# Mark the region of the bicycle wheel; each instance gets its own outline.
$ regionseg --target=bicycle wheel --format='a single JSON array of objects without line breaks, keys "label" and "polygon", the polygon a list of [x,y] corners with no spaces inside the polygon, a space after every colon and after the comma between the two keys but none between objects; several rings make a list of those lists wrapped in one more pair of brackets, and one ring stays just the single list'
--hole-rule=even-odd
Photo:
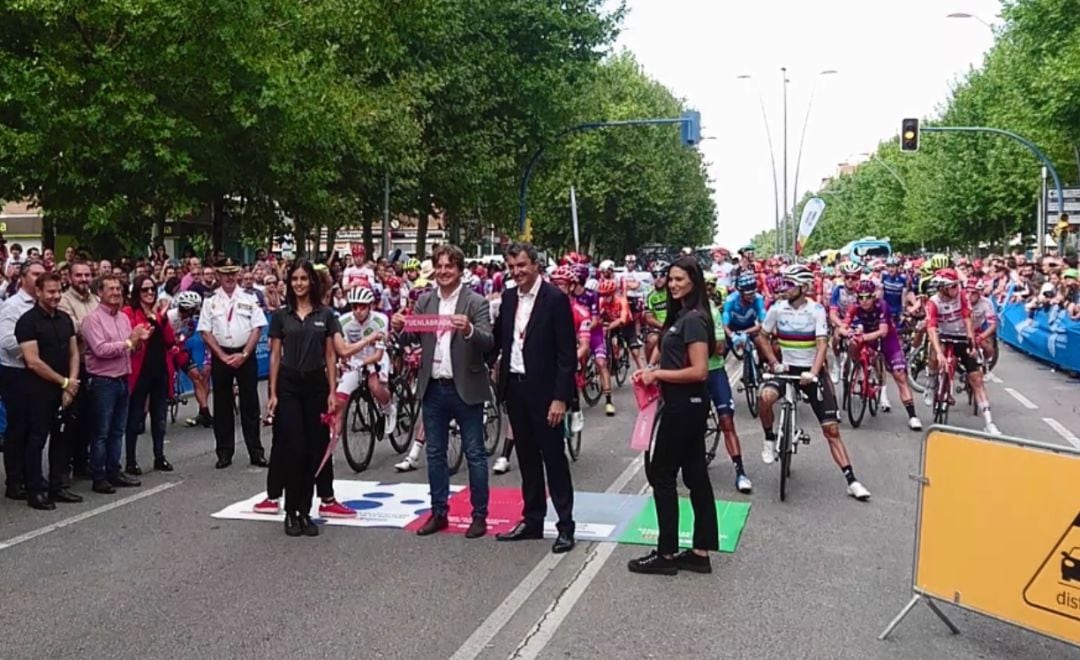
[{"label": "bicycle wheel", "polygon": [[867,408],[869,396],[866,379],[866,371],[861,363],[853,363],[847,385],[848,395],[848,418],[853,428],[858,428],[861,424]]},{"label": "bicycle wheel", "polygon": [[743,360],[746,353],[745,345],[741,343],[732,342],[731,352],[734,357],[739,360]]},{"label": "bicycle wheel", "polygon": [[996,335],[991,338],[991,343],[993,347],[993,354],[986,367],[986,372],[991,372],[996,366],[1000,352],[1000,347]]},{"label": "bicycle wheel", "polygon": [[948,398],[952,385],[951,378],[946,374],[938,374],[938,380],[939,380],[934,399],[934,423],[939,424],[947,424],[948,420],[949,408]]},{"label": "bicycle wheel", "polygon": [[920,394],[925,393],[927,387],[929,383],[927,356],[925,342],[923,346],[913,351],[908,358],[909,369],[907,375],[909,385],[913,391]]},{"label": "bicycle wheel", "polygon": [[616,342],[619,347],[619,357],[615,365],[615,371],[614,375],[617,387],[622,387],[628,377],[630,369],[630,357],[629,350],[624,340],[620,337]]},{"label": "bicycle wheel", "polygon": [[721,430],[719,424],[719,417],[716,409],[711,407],[707,420],[705,440],[706,450],[705,458],[707,466],[715,459],[720,440]]},{"label": "bicycle wheel", "polygon": [[744,390],[746,397],[748,409],[753,419],[758,417],[758,397],[759,389],[757,379],[757,366],[755,362],[756,355],[753,351],[749,351],[746,358],[748,361],[744,370]]},{"label": "bicycle wheel", "polygon": [[410,445],[411,429],[415,423],[416,415],[416,401],[415,396],[405,384],[399,381],[396,385],[394,394],[397,408],[397,418],[395,428],[391,430],[389,437],[390,443],[397,453],[401,454],[408,450]]},{"label": "bicycle wheel", "polygon": [[459,470],[463,462],[463,448],[461,435],[460,431],[455,424],[451,426],[448,438],[448,456],[447,458],[450,476],[456,474]]},{"label": "bicycle wheel", "polygon": [[346,460],[351,469],[358,473],[364,471],[369,465],[373,454],[376,438],[373,427],[373,417],[366,401],[358,389],[347,401],[344,421],[341,432],[341,442]]},{"label": "bicycle wheel", "polygon": [[[792,443],[794,440],[794,424],[790,414],[786,408],[781,411],[781,435],[779,443],[780,469],[780,500],[785,502],[786,496],[787,482],[790,476],[791,461],[793,456]],[[788,386],[794,386],[789,383]]]},{"label": "bicycle wheel", "polygon": [[564,417],[564,436],[566,440],[567,451],[572,461],[576,462],[580,456],[582,437],[582,432],[572,433],[570,429],[569,414]]},{"label": "bicycle wheel", "polygon": [[879,381],[878,369],[875,365],[871,364],[867,371],[867,379],[870,387],[870,391],[875,394],[869,398],[868,407],[871,417],[876,417],[880,404],[880,400],[885,384]]},{"label": "bicycle wheel", "polygon": [[502,435],[502,417],[500,407],[495,403],[494,396],[494,392],[490,392],[491,399],[485,402],[483,407],[484,423],[484,444],[485,450],[488,456],[493,455],[498,448]]},{"label": "bicycle wheel", "polygon": [[583,397],[590,408],[594,407],[599,401],[601,397],[601,390],[598,370],[594,360],[590,358],[586,367],[586,379],[585,386],[582,391]]}]

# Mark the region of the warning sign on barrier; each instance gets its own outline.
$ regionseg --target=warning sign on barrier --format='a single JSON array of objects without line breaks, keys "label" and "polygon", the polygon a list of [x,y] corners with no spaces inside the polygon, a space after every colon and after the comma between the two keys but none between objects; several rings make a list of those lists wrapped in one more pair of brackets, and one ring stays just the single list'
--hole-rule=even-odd
[{"label": "warning sign on barrier", "polygon": [[913,580],[914,598],[881,635],[883,640],[919,600],[924,600],[951,629],[958,632],[934,601],[943,602],[1011,623],[1080,647],[1080,453],[1070,448],[946,427],[932,427],[924,438],[918,503]]}]

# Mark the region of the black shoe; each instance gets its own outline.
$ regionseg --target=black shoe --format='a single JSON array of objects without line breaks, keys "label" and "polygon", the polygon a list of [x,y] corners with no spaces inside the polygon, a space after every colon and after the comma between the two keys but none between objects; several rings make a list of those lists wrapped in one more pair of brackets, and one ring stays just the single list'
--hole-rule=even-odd
[{"label": "black shoe", "polygon": [[298,515],[289,511],[285,516],[284,526],[286,535],[293,537],[298,537],[304,532]]},{"label": "black shoe", "polygon": [[73,468],[72,475],[73,479],[92,479],[93,475],[90,467],[87,463],[86,464],[78,465]]},{"label": "black shoe", "polygon": [[126,473],[130,475],[137,476],[142,476],[143,472],[140,466],[137,463],[133,462],[132,463],[128,463],[124,471]]},{"label": "black shoe", "polygon": [[305,536],[313,537],[319,535],[319,529],[317,524],[313,522],[309,515],[301,515],[299,518],[299,523],[301,527],[302,533]]},{"label": "black shoe", "polygon": [[114,494],[116,491],[112,484],[107,480],[101,479],[103,480],[94,480],[92,487],[92,491],[97,493],[106,494]]},{"label": "black shoe", "polygon": [[62,488],[51,493],[50,497],[53,502],[64,503],[80,503],[84,501],[83,497],[80,496],[71,492],[65,488]]},{"label": "black shoe", "polygon": [[486,535],[487,529],[486,519],[482,518],[474,518],[472,521],[465,534],[466,539],[474,539]]},{"label": "black shoe", "polygon": [[208,429],[213,428],[214,422],[212,415],[208,413],[201,415],[201,423],[203,427]]},{"label": "black shoe", "polygon": [[263,468],[269,468],[269,463],[264,456],[260,456],[256,458],[252,458],[250,462],[252,466]]},{"label": "black shoe", "polygon": [[108,479],[108,480],[111,485],[117,488],[121,488],[138,487],[142,485],[140,480],[121,474],[117,475]]},{"label": "black shoe", "polygon": [[38,510],[53,510],[56,508],[55,503],[53,503],[45,493],[36,493],[28,495],[27,502],[30,508]]},{"label": "black shoe", "polygon": [[655,550],[649,554],[641,558],[628,561],[628,568],[630,572],[645,574],[666,575],[677,575],[678,569],[674,560],[665,558]]},{"label": "black shoe", "polygon": [[555,554],[565,553],[571,550],[575,547],[575,540],[573,534],[560,532],[552,546],[552,552]]},{"label": "black shoe", "polygon": [[701,556],[695,553],[691,550],[684,550],[674,556],[673,560],[678,570],[682,570],[705,574],[712,573],[711,562],[708,556]]},{"label": "black shoe", "polygon": [[534,540],[543,538],[543,532],[542,528],[532,528],[525,522],[521,520],[512,530],[495,535],[498,541],[507,541]]},{"label": "black shoe", "polygon": [[219,458],[216,463],[215,466],[216,469],[222,469],[227,468],[231,466],[232,462],[231,458]]},{"label": "black shoe", "polygon": [[8,487],[5,492],[5,497],[12,500],[23,501],[27,499],[28,495],[27,488],[23,485],[12,487]]},{"label": "black shoe", "polygon": [[155,459],[154,464],[154,470],[164,472],[172,472],[175,468],[166,459],[163,458],[159,459]]},{"label": "black shoe", "polygon": [[417,530],[416,534],[420,536],[427,536],[443,530],[448,527],[448,516],[432,514],[424,524]]}]

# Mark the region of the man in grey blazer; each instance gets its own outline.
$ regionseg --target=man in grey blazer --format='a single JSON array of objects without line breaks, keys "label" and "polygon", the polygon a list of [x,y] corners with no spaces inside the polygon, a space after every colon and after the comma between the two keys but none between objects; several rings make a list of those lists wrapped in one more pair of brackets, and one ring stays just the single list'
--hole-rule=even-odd
[{"label": "man in grey blazer", "polygon": [[[484,448],[483,404],[491,397],[485,355],[494,345],[488,301],[462,284],[465,261],[464,253],[456,246],[442,245],[432,255],[436,288],[419,299],[414,310],[415,315],[436,315],[450,318],[449,328],[433,328],[431,332],[405,333],[403,343],[420,342],[422,349],[417,395],[422,407],[428,475],[432,504],[430,516],[417,533],[423,536],[443,530],[448,526],[449,471],[447,454],[451,419],[457,422],[468,467],[473,520],[466,533],[467,539],[485,535],[489,496],[487,453]],[[403,332],[406,318],[399,313],[391,319],[394,332]]]}]

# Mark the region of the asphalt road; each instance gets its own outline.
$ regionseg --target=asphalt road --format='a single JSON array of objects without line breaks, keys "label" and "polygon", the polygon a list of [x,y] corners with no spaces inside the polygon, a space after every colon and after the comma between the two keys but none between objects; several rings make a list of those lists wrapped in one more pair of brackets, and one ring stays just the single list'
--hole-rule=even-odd
[{"label": "asphalt road", "polygon": [[[215,471],[210,431],[171,427],[166,451],[177,472],[145,475],[143,487],[108,496],[90,493],[86,481],[74,486],[88,501],[43,513],[4,499],[0,506],[0,658],[471,658],[652,658],[1080,658],[1080,650],[999,622],[944,606],[962,634],[952,636],[925,606],[916,608],[886,643],[875,637],[909,599],[916,488],[908,476],[918,471],[919,435],[908,431],[899,412],[880,415],[857,430],[842,428],[857,474],[874,495],[870,503],[852,501],[817,429],[797,460],[788,502],[778,502],[778,469],[760,463],[761,430],[740,399],[736,421],[755,492],[748,497],[735,492],[730,462],[721,454],[710,469],[718,499],[753,502],[750,517],[736,553],[713,556],[714,574],[666,578],[628,574],[626,561],[647,551],[643,546],[582,543],[569,555],[550,555],[550,541],[503,544],[448,535],[421,538],[400,530],[330,527],[318,539],[288,539],[277,524],[211,519],[211,513],[262,490],[266,473],[248,467],[242,453],[231,469]],[[1080,429],[1080,384],[1006,349],[991,388],[997,422],[1004,433],[1065,445],[1071,442],[1044,419],[1055,419],[1063,429]],[[634,401],[626,389],[617,393],[618,416],[608,420],[597,409],[588,414],[583,456],[572,468],[577,490],[638,493],[646,487],[638,456],[628,448]],[[384,442],[367,472],[355,477],[339,456],[336,465],[338,479],[396,480],[393,450]],[[952,424],[982,427],[968,412],[956,411]],[[495,485],[518,485],[517,469],[492,479]],[[144,437],[142,465],[152,463]],[[404,479],[423,483],[422,470]],[[464,469],[453,483],[467,483]]]}]

